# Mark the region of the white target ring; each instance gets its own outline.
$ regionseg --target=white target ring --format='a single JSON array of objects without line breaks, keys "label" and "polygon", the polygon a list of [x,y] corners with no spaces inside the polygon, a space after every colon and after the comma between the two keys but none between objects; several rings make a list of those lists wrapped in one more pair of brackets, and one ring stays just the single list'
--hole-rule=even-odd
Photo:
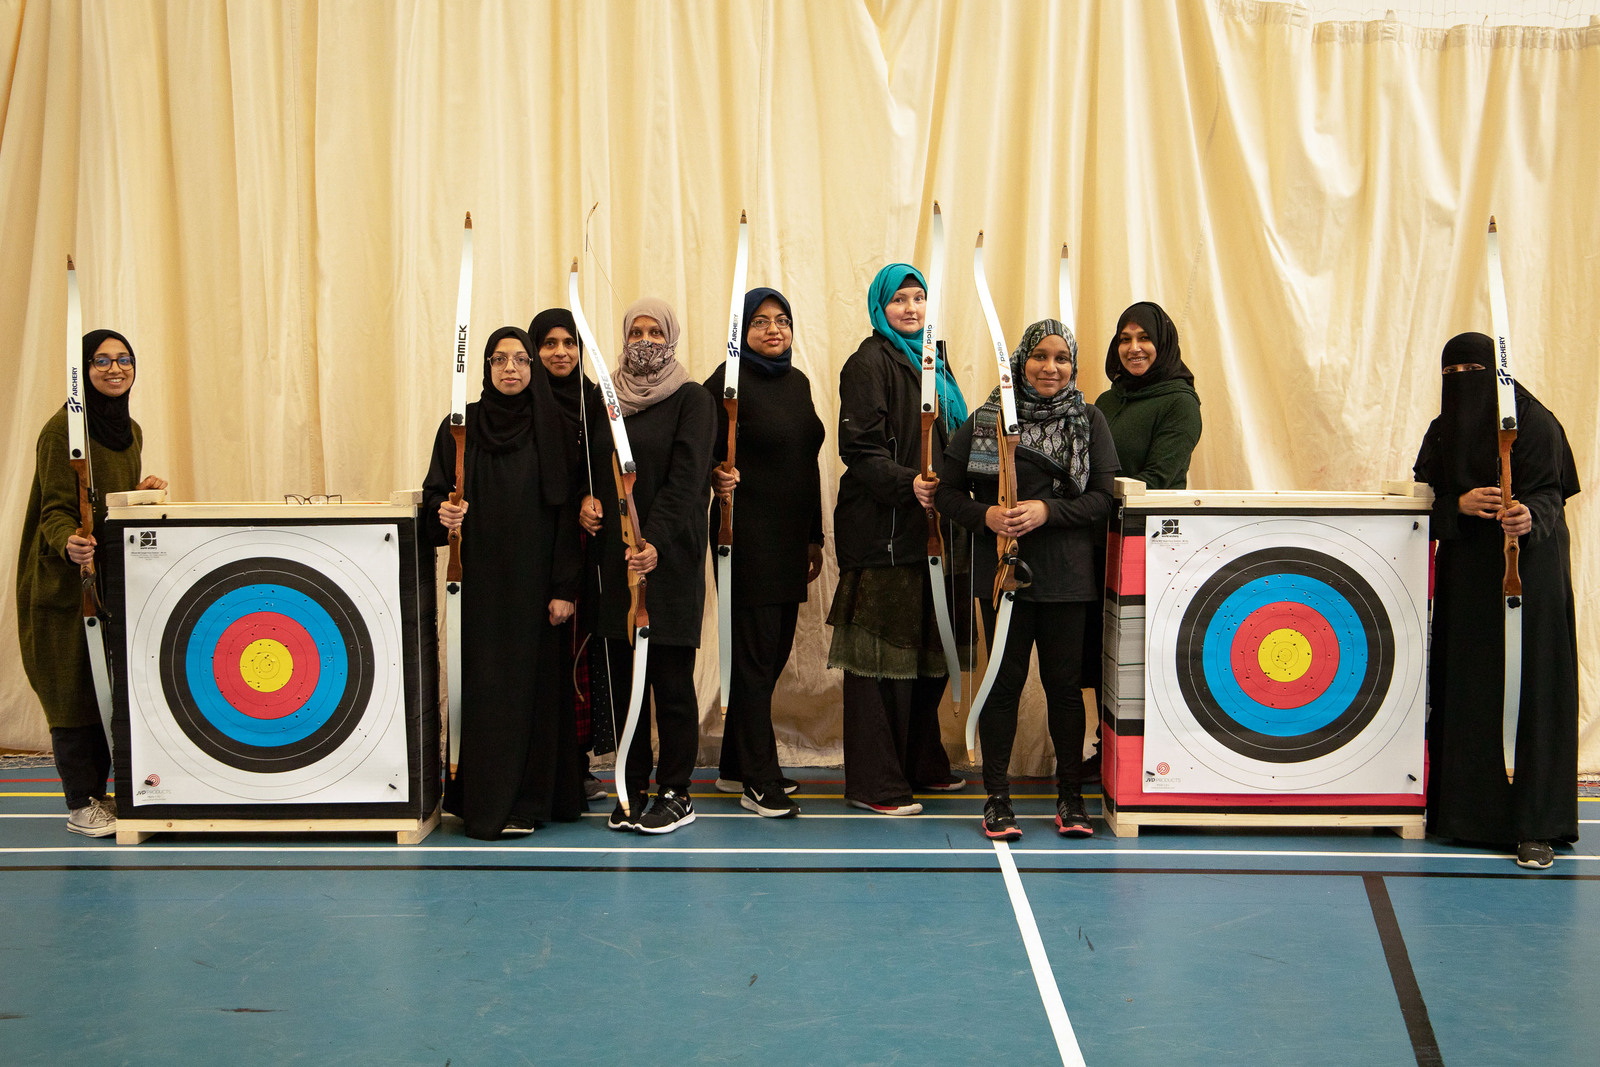
[{"label": "white target ring", "polygon": [[388,524],[288,527],[165,526],[133,539],[125,557],[131,776],[139,784],[133,804],[392,803],[408,799],[397,527]]},{"label": "white target ring", "polygon": [[1422,705],[1424,700],[1427,531],[1410,515],[1366,515],[1328,517],[1179,516],[1175,538],[1152,516],[1146,555],[1146,684],[1145,791],[1196,793],[1420,793],[1422,786]]}]

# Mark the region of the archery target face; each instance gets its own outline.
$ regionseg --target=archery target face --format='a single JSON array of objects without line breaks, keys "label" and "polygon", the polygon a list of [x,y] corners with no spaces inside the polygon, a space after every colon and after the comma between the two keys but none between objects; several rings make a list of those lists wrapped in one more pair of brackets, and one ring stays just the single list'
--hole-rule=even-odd
[{"label": "archery target face", "polygon": [[1421,792],[1428,528],[1414,514],[1377,514],[1270,518],[1218,515],[1150,516],[1146,522],[1146,648],[1144,788],[1147,792],[1217,793],[1280,792],[1417,794]]},{"label": "archery target face", "polygon": [[139,533],[126,555],[131,770],[136,804],[392,803],[408,799],[399,590],[398,529],[389,523],[285,528],[165,527]]}]

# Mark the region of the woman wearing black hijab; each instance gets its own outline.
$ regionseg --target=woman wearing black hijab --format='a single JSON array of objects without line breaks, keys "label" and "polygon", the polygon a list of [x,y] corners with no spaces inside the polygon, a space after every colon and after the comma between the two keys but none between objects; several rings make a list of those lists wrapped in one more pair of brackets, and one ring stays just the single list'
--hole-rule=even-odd
[{"label": "woman wearing black hijab", "polygon": [[560,684],[557,627],[572,617],[579,578],[576,512],[570,489],[572,451],[543,366],[531,353],[532,341],[519,327],[501,327],[486,343],[481,399],[467,407],[463,499],[458,506],[449,502],[455,479],[455,447],[447,419],[441,422],[424,486],[424,526],[437,546],[446,543],[450,529],[461,529],[463,707],[459,767],[446,792],[446,809],[462,817],[468,836],[481,839],[529,832],[548,820],[576,820],[586,808],[577,753],[570,687]]},{"label": "woman wearing black hijab", "polygon": [[1117,448],[1122,476],[1142,480],[1149,489],[1185,489],[1191,455],[1201,435],[1200,401],[1193,385],[1193,374],[1183,363],[1176,326],[1160,306],[1152,302],[1138,302],[1125,309],[1118,321],[1116,333],[1108,346],[1104,369],[1112,386],[1097,398],[1093,405],[1105,415]]},{"label": "woman wearing black hijab", "polygon": [[[105,796],[111,758],[95,695],[82,619],[80,566],[103,555],[95,537],[78,537],[80,521],[77,475],[69,465],[66,405],[43,426],[36,444],[36,469],[24,519],[18,559],[16,592],[20,649],[25,671],[44,709],[69,814],[68,830],[93,838],[115,833],[115,804]],[[103,328],[83,336],[82,368],[89,387],[84,393],[95,529],[105,521],[107,493],[166,487],[168,482],[156,476],[141,477],[142,429],[128,415],[129,394],[136,378],[136,358],[125,336]]]},{"label": "woman wearing black hijab", "polygon": [[[1191,456],[1201,435],[1200,401],[1193,385],[1193,374],[1183,362],[1177,328],[1165,311],[1155,302],[1141,301],[1124,309],[1108,347],[1104,367],[1111,387],[1098,396],[1093,405],[1106,417],[1118,455],[1122,477],[1136,479],[1155,490],[1186,488]],[[1088,626],[1083,653],[1083,685],[1099,692],[1102,680],[1102,631],[1099,625]],[[1103,532],[1096,538],[1094,566],[1103,601],[1105,540]],[[1100,758],[1098,751],[1084,764],[1085,780],[1098,779]]]},{"label": "woman wearing black hijab", "polygon": [[[586,532],[580,535],[582,546],[582,582],[574,618],[560,628],[563,684],[572,683],[579,764],[588,800],[606,797],[606,788],[589,770],[589,751],[601,756],[614,751],[618,717],[602,642],[588,640],[594,631],[599,595],[599,575],[595,541]],[[606,435],[606,415],[598,386],[582,370],[582,344],[571,310],[558,307],[539,311],[530,323],[529,333],[537,355],[548,376],[552,393],[566,424],[576,466],[570,488],[575,498],[592,497],[597,478],[603,486],[610,477],[609,470],[588,470],[584,465],[590,432]]]},{"label": "woman wearing black hijab", "polygon": [[[757,287],[745,295],[743,317],[747,330],[741,345],[736,460],[733,474],[714,466],[710,531],[714,539],[728,494],[737,486],[732,564],[732,672],[717,788],[742,792],[741,805],[765,817],[793,816],[800,808],[787,796],[797,785],[782,777],[771,716],[773,691],[792,650],[799,605],[807,599],[807,587],[821,572],[823,537],[819,457],[826,432],[814,409],[808,378],[792,364],[793,321],[789,301],[775,289]],[[719,465],[727,459],[728,414],[721,404],[726,368],[724,361],[703,384],[717,402],[717,430],[712,461]]]},{"label": "woman wearing black hijab", "polygon": [[[1441,412],[1427,430],[1415,466],[1415,477],[1434,488],[1431,534],[1437,543],[1429,673],[1429,769],[1427,818],[1429,831],[1445,837],[1517,847],[1518,865],[1542,870],[1553,863],[1553,843],[1577,841],[1578,680],[1574,597],[1564,503],[1580,490],[1573,455],[1557,418],[1519,384],[1515,387],[1518,430],[1511,454],[1513,505],[1504,509],[1498,484],[1497,405],[1493,342],[1484,334],[1466,333],[1453,338],[1442,351]],[[1502,747],[1504,615],[1502,593],[1504,534],[1519,537],[1523,621],[1520,711],[1514,784],[1506,781]]]}]

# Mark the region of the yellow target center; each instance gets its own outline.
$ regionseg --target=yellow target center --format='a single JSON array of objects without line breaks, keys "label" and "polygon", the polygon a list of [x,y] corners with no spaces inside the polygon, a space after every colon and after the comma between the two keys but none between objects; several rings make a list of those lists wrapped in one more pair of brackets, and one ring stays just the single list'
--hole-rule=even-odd
[{"label": "yellow target center", "polygon": [[1258,658],[1262,669],[1274,682],[1287,683],[1298,680],[1311,668],[1313,657],[1310,643],[1302,633],[1293,629],[1283,628],[1272,631],[1264,637],[1259,647]]},{"label": "yellow target center", "polygon": [[258,692],[267,693],[275,692],[288,683],[293,671],[293,657],[285,645],[273,639],[258,639],[247,646],[241,655],[240,674],[245,683]]}]

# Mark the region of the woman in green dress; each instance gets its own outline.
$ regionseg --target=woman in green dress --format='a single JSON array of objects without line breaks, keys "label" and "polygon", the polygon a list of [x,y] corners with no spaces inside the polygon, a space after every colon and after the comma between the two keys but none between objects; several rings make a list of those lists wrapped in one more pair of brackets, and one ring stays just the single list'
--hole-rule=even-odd
[{"label": "woman in green dress", "polygon": [[[36,467],[23,524],[17,570],[18,631],[24,670],[44,709],[69,814],[68,830],[93,838],[115,833],[115,805],[105,792],[112,759],[97,705],[83,623],[80,567],[105,553],[94,536],[81,537],[77,475],[68,462],[67,414],[65,404],[44,425],[36,444]],[[129,394],[136,378],[136,358],[125,336],[102,328],[83,337],[83,371],[90,388],[84,392],[95,529],[105,521],[107,493],[167,487],[165,479],[141,475],[142,430],[128,415]]]}]

